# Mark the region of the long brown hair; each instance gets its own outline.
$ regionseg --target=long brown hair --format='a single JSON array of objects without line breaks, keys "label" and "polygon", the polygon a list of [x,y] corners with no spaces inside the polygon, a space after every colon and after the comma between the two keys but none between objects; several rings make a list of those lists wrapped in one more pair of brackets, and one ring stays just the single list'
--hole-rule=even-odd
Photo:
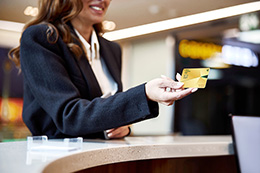
[{"label": "long brown hair", "polygon": [[[24,26],[23,30],[24,30],[33,25],[42,24],[47,24],[49,28],[46,33],[47,38],[50,43],[54,43],[58,40],[59,34],[62,39],[76,56],[81,56],[82,52],[81,48],[77,45],[73,43],[73,39],[74,35],[71,34],[69,26],[67,24],[68,22],[79,14],[83,7],[82,0],[39,0],[39,12],[37,16],[31,21]],[[20,44],[19,46],[10,50],[8,54],[9,58],[13,61],[18,68],[20,68]],[[103,33],[102,23],[98,24],[94,25],[94,29],[99,35]],[[56,40],[49,39],[52,35],[56,35]]]}]

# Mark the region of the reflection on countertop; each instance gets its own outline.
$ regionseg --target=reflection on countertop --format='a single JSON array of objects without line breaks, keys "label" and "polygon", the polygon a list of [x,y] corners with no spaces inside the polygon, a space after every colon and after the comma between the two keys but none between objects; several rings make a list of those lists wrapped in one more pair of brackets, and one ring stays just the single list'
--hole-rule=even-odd
[{"label": "reflection on countertop", "polygon": [[176,136],[131,136],[124,139],[116,140],[95,140],[85,139],[80,150],[66,151],[29,151],[27,147],[27,141],[12,142],[0,143],[0,172],[40,172],[44,170],[55,171],[57,169],[72,172],[79,170],[93,167],[99,165],[129,161],[160,158],[174,158],[193,157],[216,156],[224,156],[233,155],[232,139],[231,136]]}]

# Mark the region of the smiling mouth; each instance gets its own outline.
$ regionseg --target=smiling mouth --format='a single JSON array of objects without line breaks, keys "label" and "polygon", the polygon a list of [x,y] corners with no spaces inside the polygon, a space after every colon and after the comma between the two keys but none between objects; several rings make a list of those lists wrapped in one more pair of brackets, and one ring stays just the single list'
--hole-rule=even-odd
[{"label": "smiling mouth", "polygon": [[103,8],[96,6],[90,6],[90,8],[91,8],[98,11],[103,11]]}]

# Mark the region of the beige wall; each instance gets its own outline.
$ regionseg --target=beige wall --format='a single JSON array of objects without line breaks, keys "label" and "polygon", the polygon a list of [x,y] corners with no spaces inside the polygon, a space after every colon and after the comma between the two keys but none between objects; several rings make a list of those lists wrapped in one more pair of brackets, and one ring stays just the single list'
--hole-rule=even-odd
[{"label": "beige wall", "polygon": [[0,47],[12,48],[18,46],[21,33],[19,32],[10,31],[2,30],[0,28]]},{"label": "beige wall", "polygon": [[[143,39],[131,41],[126,42],[122,44],[123,54],[123,80],[124,90],[129,88],[159,77],[163,75],[173,78],[175,72],[174,67],[173,48],[174,44],[174,40],[172,37],[168,37],[154,38],[150,37],[149,39]],[[138,135],[148,135],[167,134],[171,133],[172,126],[173,122],[173,106],[168,107],[160,104],[160,112],[159,117],[134,124],[132,127],[133,134]]]}]

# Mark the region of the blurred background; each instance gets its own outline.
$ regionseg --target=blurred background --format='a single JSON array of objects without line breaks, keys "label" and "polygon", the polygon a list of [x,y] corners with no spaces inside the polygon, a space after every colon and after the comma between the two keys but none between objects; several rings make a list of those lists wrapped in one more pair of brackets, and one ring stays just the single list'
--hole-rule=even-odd
[{"label": "blurred background", "polygon": [[[199,0],[195,1],[189,0],[130,0],[112,0],[104,22],[105,32],[104,37],[110,40],[118,42],[121,46],[123,51],[123,79],[124,90],[163,75],[174,78],[177,72],[181,73],[183,68],[200,67],[211,67],[209,78],[206,87],[168,107],[160,105],[160,114],[158,118],[142,122],[132,125],[133,135],[166,135],[170,134],[191,135],[227,135],[231,134],[229,114],[254,115],[260,115],[260,104],[257,100],[260,96],[260,75],[259,64],[260,42],[260,1],[248,0]],[[22,76],[6,56],[9,50],[18,45],[23,26],[37,14],[37,0],[0,0],[0,105],[0,141],[21,140],[25,139],[30,133],[23,123],[21,115],[23,100],[23,83]]]}]

